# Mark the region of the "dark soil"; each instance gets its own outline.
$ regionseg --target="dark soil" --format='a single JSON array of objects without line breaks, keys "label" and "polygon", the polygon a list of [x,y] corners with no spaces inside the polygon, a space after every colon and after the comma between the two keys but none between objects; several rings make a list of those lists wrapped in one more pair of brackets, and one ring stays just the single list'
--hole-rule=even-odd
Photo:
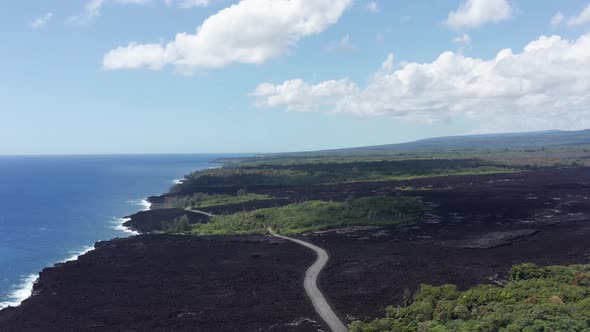
[{"label": "dark soil", "polygon": [[201,223],[205,223],[210,219],[206,215],[185,211],[184,209],[172,208],[168,208],[164,209],[158,209],[139,212],[128,217],[130,220],[124,223],[123,226],[142,233],[161,232],[178,217],[187,216],[189,220],[189,224]]},{"label": "dark soil", "polygon": [[459,248],[447,245],[444,239],[431,234],[432,238],[415,238],[411,240],[404,236],[375,236],[377,231],[367,232],[353,236],[333,233],[311,237],[313,242],[327,250],[332,255],[325,272],[321,277],[320,287],[329,295],[337,311],[343,316],[365,319],[383,316],[385,307],[389,305],[398,305],[403,303],[403,295],[406,288],[414,291],[422,284],[440,285],[445,284],[454,284],[463,289],[479,284],[505,280],[513,264],[532,262],[541,265],[562,265],[590,263],[590,221],[551,226],[536,234],[507,245],[484,249]]},{"label": "dark soil", "polygon": [[[479,283],[503,283],[513,263],[532,262],[542,265],[590,263],[590,168],[572,168],[568,169],[547,169],[522,173],[476,176],[444,177],[395,182],[358,183],[266,190],[256,192],[275,196],[275,200],[250,202],[237,205],[204,209],[215,213],[284,205],[306,199],[342,200],[351,196],[384,195],[401,195],[418,197],[429,210],[417,224],[388,228],[354,228],[311,234],[302,237],[326,249],[331,257],[326,269],[320,276],[320,287],[342,317],[368,319],[382,316],[387,305],[401,304],[405,289],[416,290],[421,283],[437,285],[451,283],[463,289]],[[100,330],[238,330],[243,331],[296,329],[316,332],[317,326],[305,324],[289,328],[286,323],[306,318],[317,319],[302,287],[303,274],[314,258],[312,252],[291,243],[284,243],[261,236],[208,238],[164,235],[146,235],[123,240],[108,241],[77,261],[44,271],[35,290],[39,294],[26,301],[19,308],[0,311],[0,330],[85,330],[95,326]],[[147,212],[146,223],[157,226],[160,215],[172,212]]]},{"label": "dark soil", "polygon": [[214,206],[201,209],[215,215],[220,214],[231,214],[242,211],[249,211],[259,209],[277,207],[288,205],[293,203],[294,201],[287,199],[283,199],[279,198],[277,199],[259,200],[255,200],[242,203],[220,206]]},{"label": "dark soil", "polygon": [[[264,236],[208,238],[166,235],[143,235],[124,239],[117,239],[99,243],[97,249],[82,256],[77,260],[44,270],[34,289],[36,295],[23,302],[21,306],[0,311],[0,331],[257,331],[310,331],[324,326],[307,322],[305,318],[318,320],[302,289],[304,271],[314,260],[313,252],[292,243]],[[304,321],[298,326],[285,325],[299,321]]]}]

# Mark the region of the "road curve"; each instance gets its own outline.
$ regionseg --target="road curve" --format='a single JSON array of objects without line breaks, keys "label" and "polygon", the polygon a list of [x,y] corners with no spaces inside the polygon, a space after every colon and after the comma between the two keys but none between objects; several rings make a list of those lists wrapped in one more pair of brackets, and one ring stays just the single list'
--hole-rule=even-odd
[{"label": "road curve", "polygon": [[189,208],[185,209],[187,211],[199,214],[205,215],[209,217],[213,217],[214,215],[210,213],[204,211],[192,209],[187,209]]},{"label": "road curve", "polygon": [[[331,330],[333,332],[348,332],[347,328],[334,312],[317,286],[317,279],[319,274],[328,262],[329,257],[326,251],[323,249],[310,243],[297,239],[277,234],[268,226],[268,231],[272,236],[294,242],[315,251],[317,255],[317,259],[306,271],[304,282],[304,289],[311,300],[314,307],[319,316],[324,320]],[[212,217],[215,215],[201,210],[187,209],[187,211]]]},{"label": "road curve", "polygon": [[347,332],[348,330],[332,309],[317,286],[317,279],[319,274],[326,264],[329,258],[327,252],[323,249],[310,243],[300,240],[277,234],[270,228],[268,228],[269,233],[273,236],[294,242],[306,247],[316,252],[317,256],[316,260],[306,271],[304,282],[304,287],[307,294],[311,300],[314,307],[319,316],[323,319],[333,332]]}]

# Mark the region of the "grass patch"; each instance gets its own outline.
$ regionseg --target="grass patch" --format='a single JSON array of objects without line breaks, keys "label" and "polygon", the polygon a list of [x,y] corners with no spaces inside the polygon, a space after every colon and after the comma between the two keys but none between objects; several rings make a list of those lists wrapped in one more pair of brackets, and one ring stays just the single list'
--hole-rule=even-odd
[{"label": "grass patch", "polygon": [[423,285],[415,295],[413,302],[405,307],[387,307],[387,317],[369,323],[353,322],[350,326],[351,332],[404,331],[482,331],[588,331],[590,327],[590,265],[538,267],[531,263],[513,266],[508,284],[504,287],[489,285],[479,285],[465,291],[458,291],[454,285],[445,285],[438,287]]},{"label": "grass patch", "polygon": [[377,150],[364,153],[354,153],[350,151],[344,154],[324,152],[316,153],[282,154],[237,158],[222,158],[217,161],[229,167],[244,166],[279,165],[283,166],[301,164],[334,163],[349,163],[387,161],[420,160],[465,160],[469,159],[478,160],[484,164],[506,166],[519,168],[524,167],[534,168],[539,167],[590,166],[590,145],[573,146],[575,145],[553,146],[549,145],[545,146],[527,147],[511,147],[507,146],[492,148],[484,148],[442,149],[435,151],[409,151],[401,152]]},{"label": "grass patch", "polygon": [[195,208],[202,208],[215,206],[235,204],[242,203],[255,200],[263,200],[272,199],[272,197],[267,195],[255,194],[244,194],[239,196],[223,195],[214,195],[209,199],[195,203],[193,206]]},{"label": "grass patch", "polygon": [[417,159],[415,160],[400,160],[349,162],[325,162],[298,164],[274,164],[234,167],[228,167],[198,171],[186,176],[183,183],[175,186],[171,189],[171,193],[184,194],[189,194],[197,192],[234,192],[240,188],[252,189],[286,187],[301,185],[311,185],[358,182],[392,181],[439,176],[470,175],[504,173],[519,171],[518,169],[472,159]]},{"label": "grass patch", "polygon": [[194,209],[226,205],[237,204],[255,200],[265,200],[272,199],[272,196],[250,193],[240,193],[237,195],[214,195],[203,193],[197,193],[192,195],[175,197],[170,198],[170,204],[177,208],[183,208]]},{"label": "grass patch", "polygon": [[287,235],[350,226],[373,225],[377,226],[406,223],[417,220],[424,213],[424,208],[420,201],[413,198],[376,196],[353,199],[342,202],[309,201],[276,208],[268,208],[222,216],[216,216],[207,224],[193,225],[193,233],[205,235],[242,234],[265,234],[268,226],[278,233]]}]

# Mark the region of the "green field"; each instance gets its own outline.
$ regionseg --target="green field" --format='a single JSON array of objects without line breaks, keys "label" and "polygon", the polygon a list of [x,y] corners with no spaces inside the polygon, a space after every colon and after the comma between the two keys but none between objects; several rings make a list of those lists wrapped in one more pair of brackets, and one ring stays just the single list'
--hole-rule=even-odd
[{"label": "green field", "polygon": [[590,265],[539,267],[531,264],[513,266],[508,284],[504,287],[489,285],[480,285],[465,291],[458,291],[454,285],[445,285],[438,287],[423,285],[414,297],[413,302],[404,307],[387,307],[387,317],[368,323],[358,321],[350,324],[350,331],[358,332],[398,331],[402,332],[427,331],[440,332],[463,331],[467,332],[522,331],[526,332],[543,331],[590,331]]},{"label": "green field", "polygon": [[352,155],[332,155],[291,157],[293,156],[275,156],[227,159],[219,159],[220,162],[230,167],[241,166],[280,165],[289,165],[323,163],[343,163],[412,160],[445,160],[468,159],[477,160],[483,164],[494,165],[501,165],[505,167],[530,167],[571,166],[590,166],[590,146],[567,147],[512,149],[491,150],[479,149],[469,149],[434,152],[411,152],[384,154]]},{"label": "green field", "polygon": [[362,162],[384,160],[441,159],[474,159],[484,162],[500,163],[507,166],[522,166],[535,167],[584,165],[590,167],[590,130],[568,131],[554,131],[545,131],[480,135],[463,135],[443,137],[438,137],[403,143],[316,151],[260,155],[252,157],[238,158],[222,158],[217,161],[225,165],[254,166],[266,164],[280,164],[284,165],[306,163]]},{"label": "green field", "polygon": [[246,234],[266,234],[268,226],[278,233],[288,235],[348,226],[380,226],[404,223],[416,221],[425,210],[420,201],[412,198],[379,196],[354,199],[350,199],[344,202],[307,201],[282,207],[262,209],[248,212],[242,212],[230,215],[214,216],[210,223],[193,225],[193,233],[204,235]]},{"label": "green field", "polygon": [[204,193],[196,193],[192,195],[169,198],[169,202],[173,207],[182,208],[194,209],[218,206],[237,204],[255,200],[263,200],[272,199],[272,196],[250,193],[245,193],[237,195],[212,195]]},{"label": "green field", "polygon": [[297,164],[268,164],[253,166],[227,167],[198,171],[186,176],[184,182],[172,188],[172,193],[179,194],[191,194],[197,192],[209,192],[221,189],[233,191],[243,188],[254,190],[261,188],[277,188],[301,185],[313,185],[358,182],[393,181],[440,176],[489,174],[514,172],[524,170],[487,162],[483,162],[473,159],[413,159],[411,160],[358,161],[340,162],[320,162]]}]

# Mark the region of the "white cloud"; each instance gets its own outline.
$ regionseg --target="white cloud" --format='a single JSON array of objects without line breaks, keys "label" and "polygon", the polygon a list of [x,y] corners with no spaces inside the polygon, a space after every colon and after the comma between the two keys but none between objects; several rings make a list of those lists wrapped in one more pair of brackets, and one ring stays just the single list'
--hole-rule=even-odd
[{"label": "white cloud", "polygon": [[78,25],[85,24],[89,22],[96,17],[100,15],[100,11],[104,3],[104,0],[89,0],[84,7],[84,12],[83,14],[70,17],[67,21],[69,23]]},{"label": "white cloud", "polygon": [[453,38],[453,42],[457,44],[457,52],[461,54],[465,51],[465,49],[470,47],[471,41],[471,40],[470,36],[466,33],[463,34],[463,35]]},{"label": "white cloud", "polygon": [[370,1],[365,5],[365,9],[370,12],[375,13],[379,13],[380,11],[378,4],[376,1]]},{"label": "white cloud", "polygon": [[269,83],[260,84],[251,95],[256,97],[260,97],[258,105],[266,107],[285,107],[291,111],[299,111],[303,112],[318,111],[333,104],[335,100],[348,95],[353,95],[358,93],[358,88],[355,83],[347,79],[325,81],[317,84],[310,84],[300,79],[294,79],[283,83],[279,85],[273,85]]},{"label": "white cloud", "polygon": [[400,23],[404,24],[409,22],[411,20],[411,16],[402,16],[402,18],[401,16],[399,20],[400,22]]},{"label": "white cloud", "polygon": [[348,34],[338,40],[334,40],[330,41],[326,48],[328,51],[333,52],[348,52],[356,50],[356,45],[351,42]]},{"label": "white cloud", "polygon": [[511,18],[514,10],[507,0],[466,0],[461,4],[457,10],[449,13],[445,23],[453,29],[470,28],[474,28],[487,23],[496,23]]},{"label": "white cloud", "polygon": [[471,40],[470,36],[466,33],[465,32],[462,36],[458,36],[453,39],[453,42],[460,44],[468,44],[472,41]]},{"label": "white cloud", "polygon": [[553,15],[550,21],[550,24],[555,27],[560,25],[563,21],[565,17],[564,16],[562,12],[558,11],[554,16]]},{"label": "white cloud", "polygon": [[[83,25],[88,23],[100,15],[102,8],[108,0],[91,0],[85,4],[83,14],[78,15],[68,18],[66,22],[71,24],[78,25]],[[152,0],[112,0],[113,3],[122,4],[140,5],[144,5],[152,2]]]},{"label": "white cloud", "polygon": [[523,51],[515,54],[511,49],[503,49],[493,58],[488,60],[468,57],[452,52],[444,52],[431,63],[406,63],[396,66],[392,54],[371,77],[364,88],[347,78],[316,83],[310,83],[300,79],[291,80],[275,85],[268,83],[261,84],[251,93],[259,107],[282,108],[292,111],[323,111],[365,116],[387,115],[405,119],[432,122],[464,117],[479,122],[481,126],[478,131],[532,130],[539,129],[578,129],[590,127],[590,37],[590,33],[572,41],[556,36],[542,36],[525,46]]},{"label": "white cloud", "polygon": [[211,4],[212,0],[164,0],[164,2],[167,6],[171,6],[176,4],[174,3],[177,2],[178,7],[186,9],[188,9],[196,7],[206,7]]},{"label": "white cloud", "polygon": [[211,1],[207,0],[185,0],[180,2],[179,6],[183,8],[203,7],[205,7],[209,5]]},{"label": "white cloud", "polygon": [[52,11],[47,13],[39,17],[32,22],[31,25],[34,28],[39,28],[47,24],[51,19],[53,15]]},{"label": "white cloud", "polygon": [[304,37],[320,33],[337,22],[345,10],[350,7],[353,0],[243,0],[238,3],[224,9],[206,19],[197,29],[195,34],[179,33],[174,40],[164,44],[144,44],[132,43],[109,51],[103,58],[103,69],[128,69],[141,68],[160,69],[169,64],[178,68],[213,68],[222,67],[233,63],[260,64],[282,55]]},{"label": "white cloud", "polygon": [[576,16],[570,17],[567,22],[568,26],[577,26],[584,25],[590,23],[590,2],[582,11],[581,13]]}]

